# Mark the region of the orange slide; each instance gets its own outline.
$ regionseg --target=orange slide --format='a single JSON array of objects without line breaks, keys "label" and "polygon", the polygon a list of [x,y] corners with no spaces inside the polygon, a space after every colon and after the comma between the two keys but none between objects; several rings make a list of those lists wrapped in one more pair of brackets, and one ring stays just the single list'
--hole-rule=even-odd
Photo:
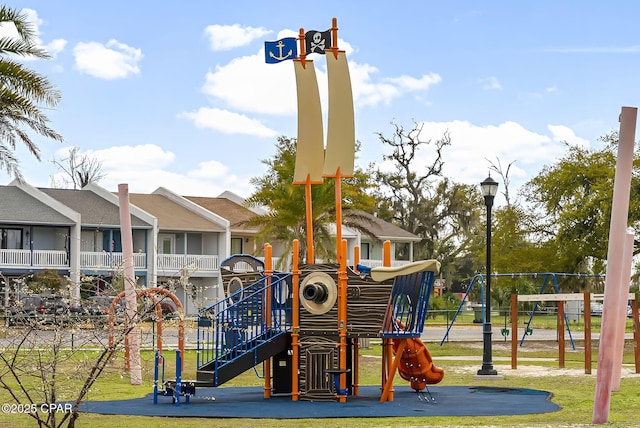
[{"label": "orange slide", "polygon": [[[400,363],[398,367],[398,371],[401,377],[410,383],[412,388],[417,391],[425,389],[427,385],[440,383],[444,376],[444,370],[435,366],[432,361],[432,356],[420,338],[408,338],[402,352]],[[397,355],[398,349],[401,339],[393,339],[393,352]]]}]

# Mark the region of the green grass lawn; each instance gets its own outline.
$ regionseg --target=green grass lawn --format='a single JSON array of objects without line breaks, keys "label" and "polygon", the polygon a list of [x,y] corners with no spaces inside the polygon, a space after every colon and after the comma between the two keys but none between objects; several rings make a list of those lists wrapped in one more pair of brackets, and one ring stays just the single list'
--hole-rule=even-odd
[{"label": "green grass lawn", "polygon": [[[438,343],[427,343],[435,364],[446,372],[442,385],[484,385],[510,387],[525,387],[553,392],[553,401],[562,407],[560,411],[551,413],[516,416],[492,417],[444,417],[362,418],[310,420],[263,420],[237,419],[209,420],[194,418],[173,419],[135,416],[106,416],[82,413],[76,425],[80,427],[111,428],[125,426],[134,426],[138,428],[175,426],[199,428],[205,425],[234,428],[247,427],[297,427],[304,426],[343,427],[496,426],[515,427],[588,425],[591,420],[595,387],[595,375],[552,376],[557,369],[555,342],[541,346],[528,345],[526,352],[519,353],[519,357],[547,358],[552,361],[518,362],[518,369],[524,372],[529,365],[539,366],[535,376],[506,375],[503,380],[484,381],[474,380],[474,370],[481,368],[478,359],[482,354],[482,347],[477,343],[450,342],[440,347]],[[127,374],[123,372],[123,364],[121,355],[95,385],[90,394],[88,400],[118,400],[149,395],[153,388],[153,353],[143,351],[143,385],[132,386]],[[622,427],[637,426],[640,406],[640,374],[622,379],[621,390],[612,394],[608,426]],[[380,346],[378,341],[372,340],[370,347],[361,351],[360,385],[380,385]],[[0,427],[35,427],[33,420],[26,416],[0,413]],[[251,370],[229,382],[228,386],[262,385],[263,381]],[[566,368],[583,369],[583,353],[578,343],[577,351],[566,351]],[[510,364],[496,359],[510,356],[509,347],[496,345],[493,351],[495,368],[512,373],[500,364]],[[188,351],[185,360],[185,377],[195,376],[195,352]],[[625,349],[624,364],[633,363],[633,347],[631,342]],[[175,363],[170,352],[166,366],[169,373]],[[6,403],[11,402],[5,391],[0,391],[0,401]],[[68,361],[63,370],[74,370],[74,361]],[[597,349],[593,348],[594,372],[597,364]],[[467,356],[466,360],[451,360],[451,356]],[[396,376],[396,384],[407,385],[400,377]],[[463,371],[458,369],[471,367],[476,369]],[[66,398],[60,395],[57,401],[62,401]],[[65,382],[64,377],[60,377],[60,382]]]}]

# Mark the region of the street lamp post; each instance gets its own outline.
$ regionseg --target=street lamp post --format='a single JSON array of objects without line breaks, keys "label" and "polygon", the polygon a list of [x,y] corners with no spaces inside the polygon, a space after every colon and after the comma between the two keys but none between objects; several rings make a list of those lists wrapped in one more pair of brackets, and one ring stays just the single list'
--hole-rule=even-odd
[{"label": "street lamp post", "polygon": [[492,361],[492,347],[491,302],[491,225],[491,211],[493,203],[498,187],[498,183],[489,176],[480,184],[485,203],[487,210],[487,221],[486,228],[487,232],[486,241],[486,255],[485,308],[485,314],[483,328],[483,360],[482,367],[476,374],[480,376],[493,375],[497,375],[497,371],[494,369]]}]

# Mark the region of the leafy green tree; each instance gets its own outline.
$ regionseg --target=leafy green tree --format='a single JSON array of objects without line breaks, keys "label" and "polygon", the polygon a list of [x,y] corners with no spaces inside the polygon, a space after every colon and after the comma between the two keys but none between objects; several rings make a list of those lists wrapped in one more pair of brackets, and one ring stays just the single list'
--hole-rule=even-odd
[{"label": "leafy green tree", "polygon": [[[607,254],[614,179],[617,153],[617,133],[612,133],[601,138],[605,144],[602,149],[597,150],[574,146],[568,146],[565,156],[553,165],[547,166],[525,186],[523,194],[540,215],[536,232],[540,239],[554,247],[559,269],[564,272],[575,273],[604,273]],[[634,163],[628,225],[637,232],[640,228],[640,203],[639,158],[636,152]],[[634,255],[640,251],[636,241]]]},{"label": "leafy green tree", "polygon": [[[547,272],[563,272],[562,267],[557,261],[555,248],[546,241],[535,241],[535,235],[531,233],[535,219],[522,207],[512,205],[499,208],[495,210],[492,227],[492,271],[499,273],[524,273]],[[486,245],[484,236],[482,246]]]},{"label": "leafy green tree", "polygon": [[[268,167],[265,175],[250,179],[256,190],[246,201],[249,206],[268,207],[268,213],[252,218],[246,224],[250,226],[257,226],[260,230],[257,238],[263,242],[281,242],[288,245],[283,254],[290,254],[292,240],[298,239],[300,244],[300,260],[305,260],[307,252],[307,235],[305,199],[305,187],[301,185],[294,185],[293,180],[295,165],[296,139],[280,136],[276,144],[276,153],[273,158],[261,161]],[[312,201],[312,218],[315,256],[327,262],[336,261],[334,229],[336,211],[334,179],[326,179],[323,184],[311,185]],[[370,194],[372,185],[367,175],[357,168],[353,178],[343,179],[341,186],[343,225],[353,228],[375,238],[375,234],[367,228],[368,218],[360,214],[361,211],[372,213],[375,207],[375,200]]]},{"label": "leafy green tree", "polygon": [[47,52],[36,45],[36,35],[34,26],[28,20],[27,15],[18,10],[3,5],[0,9],[0,22],[10,22],[14,24],[18,37],[5,36],[0,38],[0,168],[22,181],[22,175],[19,168],[19,161],[14,154],[18,142],[24,144],[34,157],[40,161],[40,149],[23,128],[27,128],[41,135],[59,141],[63,140],[62,136],[48,126],[49,119],[42,111],[41,103],[46,107],[55,107],[61,99],[61,93],[51,84],[47,78],[29,69],[11,57],[19,57],[44,59],[51,58]]}]

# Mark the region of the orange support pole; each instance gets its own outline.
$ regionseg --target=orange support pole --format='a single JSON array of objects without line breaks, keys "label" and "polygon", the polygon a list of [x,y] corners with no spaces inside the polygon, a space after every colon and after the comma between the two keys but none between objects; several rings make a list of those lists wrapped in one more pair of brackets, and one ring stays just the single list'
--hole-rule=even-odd
[{"label": "orange support pole", "polygon": [[388,267],[392,266],[391,265],[391,242],[388,240],[383,242],[383,266]]},{"label": "orange support pole", "polygon": [[307,174],[307,179],[305,185],[305,198],[306,220],[307,252],[307,264],[315,264],[314,243],[313,224],[312,201],[311,182],[311,178],[309,174]]},{"label": "orange support pole", "polygon": [[353,338],[354,357],[353,362],[354,367],[353,380],[353,395],[358,397],[359,393],[359,338]]},{"label": "orange support pole", "polygon": [[[393,344],[392,340],[387,338],[388,339],[383,339],[382,360],[382,387],[384,388],[390,377],[392,377],[391,371],[393,355]],[[383,242],[383,266],[387,267],[391,267],[391,244],[389,240]],[[393,387],[387,392],[387,396],[386,400],[393,401]]]},{"label": "orange support pole", "polygon": [[386,340],[383,339],[382,343],[381,354],[382,361],[381,368],[381,382],[380,386],[381,390],[383,389],[386,381]]},{"label": "orange support pole", "polygon": [[[353,361],[354,361],[353,388],[353,392],[356,397],[359,393],[359,338],[354,338],[353,341],[354,356]],[[354,256],[353,269],[355,273],[359,273],[357,266],[360,261],[360,247],[355,245],[354,252]]]},{"label": "orange support pole", "polygon": [[[347,342],[347,281],[346,250],[347,244],[346,240],[342,240],[340,245],[341,249],[339,257],[338,284],[338,319],[339,341],[339,369],[344,372],[340,375],[340,389],[345,391],[346,387],[347,353],[348,349]],[[339,395],[339,402],[346,402],[346,395]]]},{"label": "orange support pole", "polygon": [[298,55],[304,65],[306,57],[306,45],[305,40],[306,36],[305,35],[304,28],[300,28],[299,30],[299,34],[298,38],[299,42],[299,55]]},{"label": "orange support pole", "polygon": [[360,262],[360,246],[355,246],[354,249],[354,253],[353,268],[354,272],[359,273],[359,271],[357,268],[357,267]]},{"label": "orange support pole", "polygon": [[[271,359],[269,358],[264,361],[264,398],[270,398],[271,392]],[[264,274],[266,278],[273,274],[272,259],[272,246],[268,243],[264,245],[264,257],[265,259]],[[268,286],[266,296],[266,302],[263,302],[264,307],[263,316],[266,322],[267,327],[270,327],[271,323],[271,290]],[[270,285],[270,280],[267,278],[267,285]]]},{"label": "orange support pole", "polygon": [[384,385],[383,391],[379,402],[393,401],[393,393],[392,395],[393,387],[393,380],[401,359],[401,355],[402,351],[406,345],[407,339],[402,339],[399,344],[398,349],[398,355],[395,356],[391,365],[389,375]]},{"label": "orange support pole", "polygon": [[[394,399],[393,379],[396,369],[393,367],[394,363],[393,339],[385,339],[386,358],[385,365],[385,379],[383,385],[383,391],[386,387],[387,389],[387,397],[384,401],[393,401]],[[391,385],[388,389],[387,387],[387,383]],[[399,350],[405,348],[398,348]]]},{"label": "orange support pole", "polygon": [[299,385],[299,354],[300,350],[299,335],[299,282],[300,276],[298,250],[299,252],[299,242],[296,238],[293,242],[292,269],[293,304],[292,307],[292,364],[292,401],[298,401],[300,396]]},{"label": "orange support pole", "polygon": [[[336,215],[336,250],[338,262],[341,263],[342,239],[342,220],[341,197],[341,172],[339,167],[336,172],[335,181],[335,193]],[[346,262],[346,256],[345,259]],[[346,266],[345,269],[346,272]]]}]

